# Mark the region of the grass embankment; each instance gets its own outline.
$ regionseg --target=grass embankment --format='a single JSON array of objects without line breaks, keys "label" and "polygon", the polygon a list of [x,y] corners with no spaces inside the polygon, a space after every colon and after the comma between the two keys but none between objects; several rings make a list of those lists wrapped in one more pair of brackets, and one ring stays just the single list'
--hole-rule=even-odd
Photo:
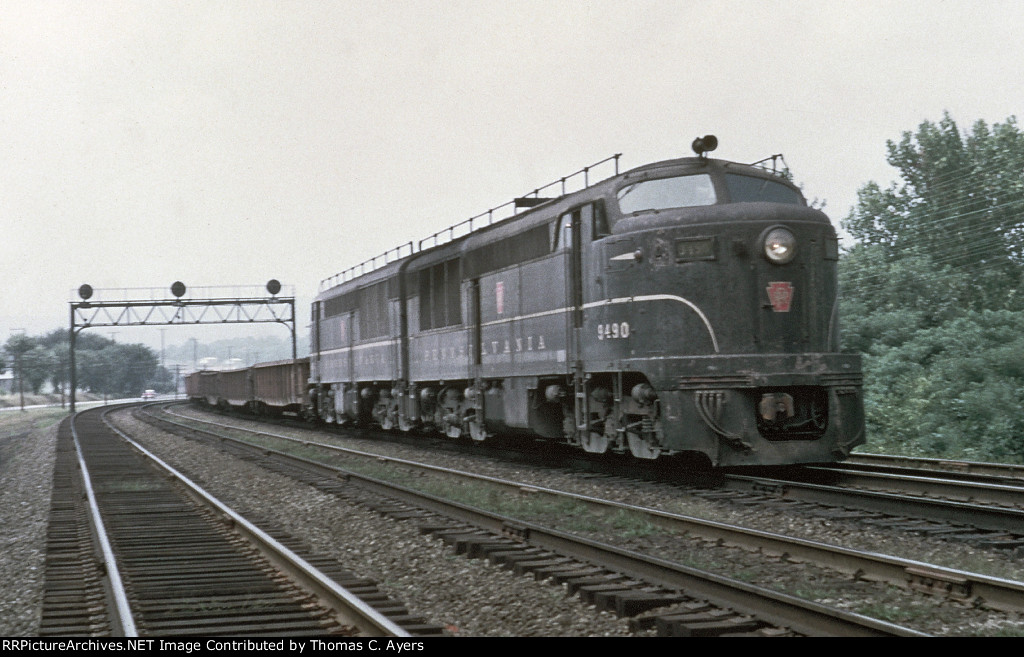
[{"label": "grass embankment", "polygon": [[61,421],[68,415],[68,410],[57,407],[27,409],[23,411],[12,410],[0,413],[0,438],[16,435],[24,435],[40,429],[46,428]]},{"label": "grass embankment", "polygon": [[[25,392],[24,399],[24,406],[55,405],[59,407],[63,403],[65,407],[69,404],[69,398],[66,394],[62,400],[61,394],[42,394],[36,395]],[[12,393],[0,394],[0,409],[9,408],[16,408],[20,407],[22,403],[20,395],[16,391]],[[76,397],[76,402],[94,401],[103,399],[102,395],[98,395],[90,393],[79,393]]]}]

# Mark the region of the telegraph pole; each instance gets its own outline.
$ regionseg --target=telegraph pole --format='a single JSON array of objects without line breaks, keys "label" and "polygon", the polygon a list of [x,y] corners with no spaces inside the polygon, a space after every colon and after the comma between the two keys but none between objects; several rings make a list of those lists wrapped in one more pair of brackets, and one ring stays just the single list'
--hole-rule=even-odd
[{"label": "telegraph pole", "polygon": [[[15,352],[15,363],[17,372],[20,401],[20,410],[24,412],[23,372],[22,361],[23,351],[19,348],[17,352]],[[11,329],[11,333],[18,332],[25,336],[26,332],[26,329],[22,328]]]}]

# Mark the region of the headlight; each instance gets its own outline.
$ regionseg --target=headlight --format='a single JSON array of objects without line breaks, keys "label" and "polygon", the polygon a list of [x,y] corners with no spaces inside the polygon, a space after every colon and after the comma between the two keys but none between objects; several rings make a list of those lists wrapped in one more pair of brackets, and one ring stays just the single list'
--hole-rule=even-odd
[{"label": "headlight", "polygon": [[775,264],[781,265],[790,262],[796,256],[796,239],[792,232],[788,229],[779,227],[769,231],[764,240],[764,252],[769,261]]}]

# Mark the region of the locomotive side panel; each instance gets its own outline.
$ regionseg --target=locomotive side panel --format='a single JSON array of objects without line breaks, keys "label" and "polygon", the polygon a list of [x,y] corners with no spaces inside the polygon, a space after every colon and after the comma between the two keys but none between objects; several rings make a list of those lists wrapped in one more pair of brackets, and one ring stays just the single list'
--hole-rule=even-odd
[{"label": "locomotive side panel", "polygon": [[320,351],[317,355],[317,372],[321,381],[328,382],[347,380],[351,369],[351,333],[352,315],[350,311],[333,315],[329,314],[319,321]]},{"label": "locomotive side panel", "polygon": [[462,263],[456,244],[443,247],[439,253],[416,264],[406,277],[409,363],[409,380],[415,382],[436,382],[466,379],[469,375],[470,356],[469,349],[469,336],[464,319],[467,314],[467,288],[462,279]]},{"label": "locomotive side panel", "polygon": [[466,329],[461,328],[455,329],[443,329],[417,335],[410,337],[410,379],[415,382],[464,380],[468,378],[470,354]]},{"label": "locomotive side panel", "polygon": [[482,410],[492,431],[528,429],[550,438],[561,438],[564,434],[560,420],[541,422],[529,412],[541,394],[541,381],[554,378],[562,381],[568,375],[567,344],[569,314],[566,307],[564,253],[557,253],[482,276],[479,280],[480,299],[479,308],[479,373],[487,383],[483,397]]},{"label": "locomotive side panel", "polygon": [[351,323],[354,327],[351,345],[351,371],[347,379],[353,382],[390,381],[397,379],[399,374],[398,343],[398,317],[401,309],[398,300],[390,298],[389,288],[395,286],[390,278],[356,290],[356,302]]}]

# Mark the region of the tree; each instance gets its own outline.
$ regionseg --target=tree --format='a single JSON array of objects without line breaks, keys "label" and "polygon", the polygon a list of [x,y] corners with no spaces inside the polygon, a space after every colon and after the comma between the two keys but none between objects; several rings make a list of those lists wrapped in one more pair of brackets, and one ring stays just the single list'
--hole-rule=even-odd
[{"label": "tree", "polygon": [[930,256],[911,252],[900,258],[891,258],[888,248],[877,245],[857,245],[844,253],[839,265],[842,311],[842,337],[844,350],[851,352],[871,353],[880,345],[895,346],[909,340],[916,331],[937,326],[963,314],[966,303],[962,300],[970,295],[970,281],[968,275],[948,265],[937,265]]},{"label": "tree", "polygon": [[870,381],[865,398],[870,433],[878,444],[891,450],[919,455],[1020,462],[1024,459],[1024,339],[1019,329],[1024,318],[1024,312],[1001,310],[972,313],[940,325],[920,330],[900,345],[880,345],[866,362],[866,378]]},{"label": "tree", "polygon": [[938,124],[924,121],[915,133],[905,132],[899,142],[888,141],[888,162],[898,169],[902,183],[894,183],[884,190],[872,181],[858,192],[858,203],[843,225],[859,244],[879,246],[890,259],[916,254],[928,256],[937,267],[948,266],[969,276],[969,291],[961,300],[974,308],[1023,308],[1021,285],[1024,274],[1024,201],[1024,137],[1014,117],[989,128],[984,121],[977,121],[965,141],[955,122],[946,114]]},{"label": "tree", "polygon": [[152,349],[140,344],[130,344],[114,346],[111,356],[113,365],[121,375],[118,383],[120,387],[116,392],[125,393],[135,396],[140,395],[148,386],[148,382],[154,378],[158,369],[159,359]]},{"label": "tree", "polygon": [[25,353],[22,359],[22,367],[25,382],[33,394],[40,394],[43,385],[51,375],[55,366],[55,362],[49,350],[37,343],[32,349]]},{"label": "tree", "polygon": [[68,343],[60,343],[48,346],[49,359],[53,366],[50,372],[49,380],[55,391],[59,391],[62,396],[62,404],[64,395],[69,382],[70,346]]},{"label": "tree", "polygon": [[22,406],[23,404],[23,398],[25,374],[25,357],[36,345],[34,339],[22,333],[18,333],[10,336],[4,346],[4,349],[14,363],[15,369],[15,374],[18,380],[18,386],[19,392],[22,396]]},{"label": "tree", "polygon": [[[85,333],[76,336],[76,354],[79,386],[97,393],[138,396],[158,373],[158,356],[152,349],[140,344],[121,344],[98,335]],[[19,376],[23,377],[25,388],[38,394],[47,381],[62,394],[69,380],[70,350],[69,332],[65,329],[58,329],[40,337],[14,335],[6,342],[5,351],[20,364]]]},{"label": "tree", "polygon": [[966,140],[948,114],[937,124],[923,122],[916,133],[905,132],[899,142],[888,142],[889,161],[899,172],[901,181],[884,189],[872,181],[859,190],[857,205],[843,224],[858,243],[844,252],[839,265],[844,349],[865,354],[865,403],[869,440],[876,448],[912,454],[1024,462],[1024,341],[1019,328],[1024,325],[1024,158],[1024,137],[1013,118],[989,128],[983,121],[976,122]]}]

